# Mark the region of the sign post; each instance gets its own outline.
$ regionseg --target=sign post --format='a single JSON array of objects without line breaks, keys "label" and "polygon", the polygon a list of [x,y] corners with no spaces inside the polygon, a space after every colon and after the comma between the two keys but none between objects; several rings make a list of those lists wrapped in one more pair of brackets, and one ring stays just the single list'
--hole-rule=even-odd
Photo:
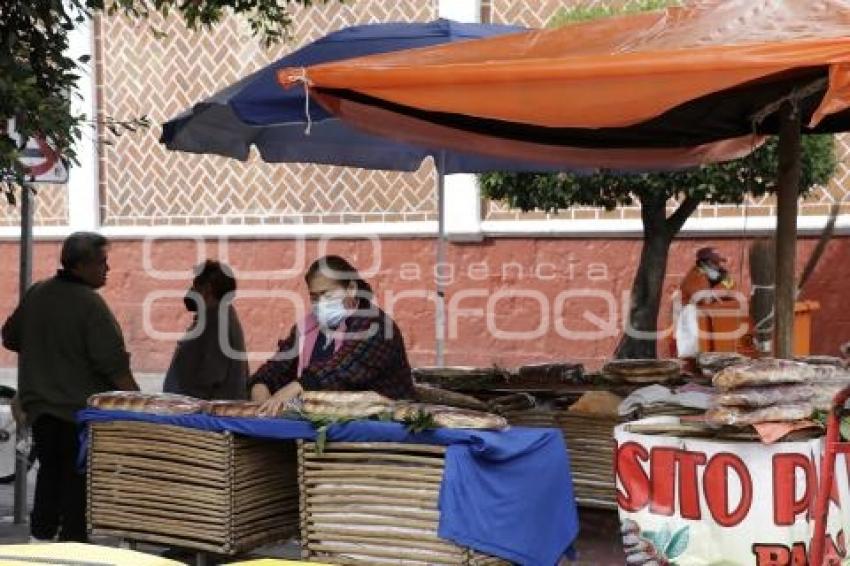
[{"label": "sign post", "polygon": [[[61,184],[68,182],[68,171],[60,156],[43,137],[29,138],[24,144],[21,135],[17,132],[14,117],[6,122],[8,136],[21,148],[20,163],[25,166],[29,182]],[[21,192],[21,205],[19,280],[19,300],[23,299],[32,282],[33,242],[34,193],[31,187],[23,186]],[[29,455],[16,450],[14,506],[14,524],[22,524],[26,522],[27,501],[27,478],[29,466]],[[15,443],[16,447],[26,445],[28,432],[16,426],[16,434]],[[20,365],[17,374],[20,375]]]},{"label": "sign post", "polygon": [[[32,276],[32,232],[33,210],[32,190],[26,186],[21,189],[21,232],[19,282],[19,300],[22,300],[24,295],[31,284]],[[26,522],[27,498],[28,455],[16,449],[15,474],[14,509],[14,524],[22,524]],[[16,446],[24,445],[28,432],[18,424],[16,428]],[[20,375],[20,356],[19,358],[18,375]],[[19,383],[16,389],[20,390]]]}]

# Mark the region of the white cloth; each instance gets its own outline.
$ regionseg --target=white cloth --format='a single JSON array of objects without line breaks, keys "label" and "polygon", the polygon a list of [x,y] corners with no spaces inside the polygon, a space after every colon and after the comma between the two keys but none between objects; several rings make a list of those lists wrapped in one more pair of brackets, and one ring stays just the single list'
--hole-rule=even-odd
[{"label": "white cloth", "polygon": [[622,416],[628,415],[639,408],[661,404],[674,405],[705,410],[711,406],[713,396],[707,392],[690,390],[673,392],[669,388],[655,384],[636,390],[619,404],[618,412]]},{"label": "white cloth", "polygon": [[696,305],[692,304],[687,304],[682,307],[676,322],[675,336],[677,355],[681,358],[696,357],[699,353],[699,337],[698,314]]}]

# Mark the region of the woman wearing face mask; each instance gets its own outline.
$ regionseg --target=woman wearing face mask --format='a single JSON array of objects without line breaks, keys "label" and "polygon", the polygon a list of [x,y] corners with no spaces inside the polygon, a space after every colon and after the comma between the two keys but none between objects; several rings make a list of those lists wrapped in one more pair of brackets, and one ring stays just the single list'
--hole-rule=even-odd
[{"label": "woman wearing face mask", "polygon": [[374,391],[391,398],[413,398],[411,373],[401,332],[393,321],[374,304],[371,289],[350,263],[338,256],[327,256],[314,261],[305,275],[312,307],[306,318],[294,326],[286,339],[279,343],[279,352],[251,377],[249,384],[252,399],[264,403],[263,414],[278,414],[287,402],[305,390]]}]

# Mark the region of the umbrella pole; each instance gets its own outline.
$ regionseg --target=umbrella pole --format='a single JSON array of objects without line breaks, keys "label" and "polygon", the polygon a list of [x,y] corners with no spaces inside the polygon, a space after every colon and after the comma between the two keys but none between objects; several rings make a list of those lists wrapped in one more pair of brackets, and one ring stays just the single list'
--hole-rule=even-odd
[{"label": "umbrella pole", "polygon": [[801,171],[801,118],[797,106],[792,103],[785,103],[780,110],[779,156],[778,171],[775,298],[776,323],[775,327],[776,357],[785,359],[793,357],[793,339],[796,293],[796,276],[795,272],[799,186]]},{"label": "umbrella pole", "polygon": [[445,151],[441,151],[437,163],[438,189],[438,237],[436,259],[437,270],[435,270],[436,290],[435,334],[436,366],[441,368],[445,363],[445,357],[444,353],[446,320],[445,303],[445,293],[442,269],[445,259],[446,252],[445,217],[444,209],[445,193]]},{"label": "umbrella pole", "polygon": [[[21,224],[20,247],[19,280],[19,301],[22,300],[31,283],[32,271],[32,249],[33,197],[32,190],[27,186],[23,186],[21,192]],[[19,454],[16,449],[15,466],[14,499],[14,524],[22,524],[26,522],[27,500],[27,488],[28,454]],[[16,426],[16,443],[25,437],[26,433],[20,426]],[[20,362],[18,368],[18,380],[16,389],[20,392]]]}]

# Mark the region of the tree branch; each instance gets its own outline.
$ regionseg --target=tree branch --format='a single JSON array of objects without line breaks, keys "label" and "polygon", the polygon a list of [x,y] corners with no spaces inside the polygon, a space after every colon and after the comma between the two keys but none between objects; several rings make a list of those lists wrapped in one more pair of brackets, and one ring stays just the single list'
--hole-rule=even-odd
[{"label": "tree branch", "polygon": [[674,212],[666,221],[668,233],[672,239],[681,229],[688,218],[692,215],[702,202],[703,199],[690,195],[683,200]]}]

